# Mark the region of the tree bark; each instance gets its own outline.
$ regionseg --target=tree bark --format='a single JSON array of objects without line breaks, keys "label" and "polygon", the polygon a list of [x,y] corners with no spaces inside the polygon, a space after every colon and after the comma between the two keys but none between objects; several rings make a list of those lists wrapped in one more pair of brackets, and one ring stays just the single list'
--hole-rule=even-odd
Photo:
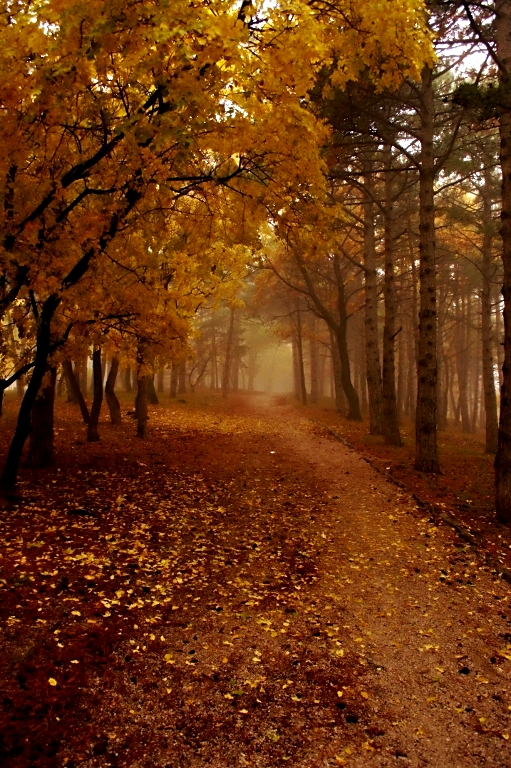
[{"label": "tree bark", "polygon": [[63,368],[67,382],[73,394],[74,400],[78,403],[84,423],[87,424],[90,417],[88,408],[79,385],[79,383],[75,375],[71,361],[68,359],[63,361]]},{"label": "tree bark", "polygon": [[98,424],[103,398],[103,379],[101,353],[101,348],[94,349],[92,358],[93,370],[93,402],[91,408],[90,416],[87,428],[87,442],[97,442],[100,440],[98,430]]},{"label": "tree bark", "polygon": [[466,316],[466,304],[463,296],[458,296],[456,307],[456,326],[455,330],[456,348],[456,364],[458,383],[458,406],[461,419],[462,431],[468,434],[471,430],[471,426],[468,399],[468,320]]},{"label": "tree bark", "polygon": [[492,256],[493,225],[492,212],[492,182],[490,168],[486,166],[484,170],[484,184],[480,191],[483,207],[482,278],[481,305],[482,351],[482,362],[485,420],[485,447],[486,453],[495,454],[498,446],[498,425],[497,402],[494,373],[492,317],[492,280],[494,276],[494,268]]},{"label": "tree bark", "polygon": [[364,182],[366,190],[364,198],[364,273],[365,304],[364,311],[366,372],[368,392],[369,418],[369,429],[371,435],[383,435],[383,397],[378,332],[378,292],[375,241],[375,220],[374,203],[372,195],[372,167],[367,159],[364,166]]},{"label": "tree bark", "polygon": [[109,409],[111,422],[112,424],[117,425],[121,423],[121,409],[119,401],[115,393],[115,385],[119,369],[119,359],[115,355],[112,359],[109,372],[105,384],[105,397]]},{"label": "tree bark", "polygon": [[338,310],[339,322],[335,331],[338,347],[341,366],[341,371],[343,388],[348,402],[348,409],[347,420],[363,421],[360,409],[359,399],[352,383],[349,357],[347,341],[347,320],[346,301],[344,281],[342,277],[338,254],[334,254],[334,270],[336,279],[338,296]]},{"label": "tree bark", "polygon": [[333,330],[330,328],[330,343],[332,367],[332,376],[334,388],[334,393],[337,412],[346,418],[347,408],[347,403],[342,380],[342,367],[339,352],[339,347],[337,338]]},{"label": "tree bark", "polygon": [[382,380],[383,402],[383,429],[386,445],[402,446],[402,442],[399,429],[395,380],[395,331],[396,307],[394,266],[394,220],[391,172],[392,164],[391,149],[388,145],[385,149],[385,179],[384,183],[385,191],[384,222],[385,257],[384,272],[384,296],[385,316],[383,338],[383,359]]},{"label": "tree bark", "polygon": [[32,410],[28,462],[29,466],[36,468],[48,466],[53,463],[54,447],[54,408],[57,370],[55,366],[50,366],[35,400]]},{"label": "tree bark", "polygon": [[415,468],[419,471],[430,473],[440,472],[438,456],[437,435],[437,359],[435,221],[434,186],[435,173],[434,152],[434,111],[432,69],[427,65],[422,70],[421,85],[421,151],[419,195],[420,239],[420,295],[418,357],[418,384],[416,418],[416,449]]},{"label": "tree bark", "polygon": [[317,323],[316,318],[313,314],[311,325],[311,336],[309,345],[310,359],[310,402],[316,404],[319,398],[319,355],[318,342],[316,334],[316,327]]},{"label": "tree bark", "polygon": [[158,394],[163,394],[164,390],[164,373],[165,369],[162,367],[158,370],[157,377],[157,381],[156,390]]},{"label": "tree bark", "polygon": [[499,86],[504,102],[500,110],[499,128],[500,136],[500,161],[502,173],[501,233],[503,246],[502,255],[504,276],[502,292],[504,300],[504,357],[498,441],[498,448],[495,461],[496,483],[496,509],[498,521],[511,525],[511,6],[508,0],[495,0],[497,53],[502,66],[499,70]]}]

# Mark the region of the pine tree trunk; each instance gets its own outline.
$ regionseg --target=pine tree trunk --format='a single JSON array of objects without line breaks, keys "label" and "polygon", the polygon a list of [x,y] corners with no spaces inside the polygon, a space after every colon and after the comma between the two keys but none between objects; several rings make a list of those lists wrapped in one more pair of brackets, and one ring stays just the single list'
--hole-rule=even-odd
[{"label": "pine tree trunk", "polygon": [[459,397],[458,404],[459,412],[461,417],[462,431],[468,434],[471,430],[468,400],[468,340],[467,333],[468,323],[466,315],[466,304],[463,297],[459,297],[456,306],[456,322],[455,337],[457,341],[456,358],[456,363],[458,383],[458,393]]},{"label": "pine tree trunk", "polygon": [[418,353],[418,386],[416,416],[416,451],[415,466],[418,471],[429,473],[436,473],[440,472],[438,457],[437,434],[437,350],[436,303],[435,216],[434,191],[435,170],[434,157],[434,111],[432,69],[426,65],[422,70],[421,105],[421,153],[419,198],[420,234],[420,299]]},{"label": "pine tree trunk", "polygon": [[84,398],[77,379],[75,375],[71,361],[68,359],[63,361],[63,368],[69,389],[72,391],[74,400],[79,406],[84,423],[87,424],[90,417],[87,405]]},{"label": "pine tree trunk", "polygon": [[504,357],[498,441],[498,448],[495,461],[496,481],[496,509],[498,521],[511,525],[511,5],[508,0],[495,0],[497,53],[503,66],[499,71],[499,83],[505,102],[500,111],[499,129],[500,133],[500,160],[502,176],[501,234],[503,244],[502,257],[504,274],[502,291],[504,300]]},{"label": "pine tree trunk", "polygon": [[483,203],[482,283],[481,300],[482,356],[482,362],[486,440],[485,449],[487,453],[495,454],[498,446],[498,425],[497,402],[494,373],[492,319],[492,280],[494,273],[492,254],[493,224],[492,216],[491,173],[489,168],[485,167],[484,174],[485,182],[480,191]]},{"label": "pine tree trunk", "polygon": [[100,440],[98,430],[99,419],[103,398],[103,376],[102,371],[101,348],[94,349],[92,358],[93,370],[93,399],[89,421],[87,427],[87,442],[97,442]]},{"label": "pine tree trunk", "polygon": [[364,307],[366,373],[368,392],[369,418],[369,429],[371,435],[383,435],[383,397],[378,332],[378,294],[375,241],[375,219],[374,204],[372,194],[372,166],[366,159],[364,180],[366,189],[364,201],[364,257],[365,277],[364,281],[365,295],[365,309]]},{"label": "pine tree trunk", "polygon": [[112,424],[117,425],[121,423],[121,409],[119,401],[115,393],[115,385],[119,369],[119,359],[115,355],[112,359],[109,372],[105,384],[105,397],[109,409],[111,422]]},{"label": "pine tree trunk", "polygon": [[334,393],[336,405],[336,409],[338,413],[345,417],[347,410],[347,403],[342,380],[342,369],[337,338],[332,329],[330,329],[330,336],[332,368],[332,376],[334,388]]},{"label": "pine tree trunk", "polygon": [[29,466],[36,468],[48,466],[53,463],[54,440],[54,411],[56,380],[56,367],[52,366],[48,369],[36,398],[32,409],[28,461]]},{"label": "pine tree trunk", "polygon": [[310,403],[317,403],[319,396],[319,356],[318,343],[316,335],[316,326],[317,324],[315,316],[313,315],[311,326],[311,336],[309,345],[310,357]]},{"label": "pine tree trunk", "polygon": [[334,269],[336,280],[338,296],[338,309],[339,321],[338,326],[335,332],[337,340],[341,368],[342,382],[345,395],[348,402],[348,409],[347,420],[361,421],[362,417],[360,409],[359,399],[351,380],[351,374],[347,340],[347,320],[345,287],[341,272],[338,254],[334,254]]},{"label": "pine tree trunk", "polygon": [[395,326],[396,310],[394,264],[394,222],[391,173],[392,161],[391,149],[388,145],[385,149],[385,202],[384,213],[385,247],[384,294],[385,317],[383,337],[383,357],[382,380],[383,402],[383,427],[386,445],[402,446],[399,428],[397,406],[395,380],[395,339],[396,333]]}]

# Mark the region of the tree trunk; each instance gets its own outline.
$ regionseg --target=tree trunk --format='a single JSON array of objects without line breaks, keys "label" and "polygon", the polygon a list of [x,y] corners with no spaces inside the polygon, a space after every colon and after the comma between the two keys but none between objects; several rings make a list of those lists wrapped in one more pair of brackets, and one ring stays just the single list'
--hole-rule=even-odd
[{"label": "tree trunk", "polygon": [[63,361],[63,368],[66,378],[68,386],[72,392],[75,401],[79,405],[83,421],[87,424],[90,418],[88,408],[79,385],[79,383],[75,375],[71,361],[68,359]]},{"label": "tree trunk", "polygon": [[303,346],[302,325],[301,312],[299,303],[299,299],[295,299],[296,325],[296,341],[297,363],[298,370],[299,392],[300,401],[303,405],[307,405],[307,395],[305,379],[305,375],[303,353]]},{"label": "tree trunk", "polygon": [[316,327],[317,323],[316,318],[313,314],[311,326],[311,335],[309,347],[310,353],[310,403],[317,403],[319,398],[319,355],[318,342],[316,334]]},{"label": "tree trunk", "polygon": [[92,358],[93,372],[93,402],[91,408],[90,416],[87,428],[87,442],[96,442],[100,440],[98,430],[98,425],[103,397],[103,380],[101,354],[101,348],[94,349]]},{"label": "tree trunk", "polygon": [[130,366],[127,366],[124,371],[124,388],[126,392],[132,392],[133,387],[132,384],[132,371]]},{"label": "tree trunk", "polygon": [[348,409],[347,420],[363,421],[360,409],[359,399],[352,383],[347,341],[347,320],[345,287],[341,272],[338,254],[334,254],[334,268],[337,286],[339,323],[335,331],[339,353],[343,388],[348,402]]},{"label": "tree trunk", "polygon": [[468,321],[466,316],[465,303],[462,297],[458,297],[456,308],[456,327],[455,331],[456,345],[456,363],[458,383],[458,391],[459,397],[458,404],[459,412],[461,417],[462,431],[469,434],[471,427],[468,400]]},{"label": "tree trunk", "polygon": [[25,388],[22,376],[16,380],[16,390],[18,398],[21,400],[23,397],[25,389]]},{"label": "tree trunk", "polygon": [[228,394],[231,371],[232,350],[233,342],[233,335],[235,316],[235,310],[233,306],[230,311],[229,326],[226,341],[225,360],[222,381],[222,397],[226,398]]},{"label": "tree trunk", "polygon": [[376,264],[375,235],[375,222],[374,203],[372,195],[372,166],[366,159],[364,180],[366,191],[364,201],[364,269],[365,306],[364,310],[366,373],[368,392],[369,418],[369,429],[371,435],[383,435],[383,397],[378,332],[378,290]]},{"label": "tree trunk", "polygon": [[511,524],[511,102],[511,6],[508,0],[495,0],[497,53],[503,66],[499,71],[499,83],[505,102],[500,111],[499,129],[500,133],[500,161],[502,173],[501,233],[503,245],[502,256],[504,274],[502,291],[504,300],[504,357],[498,442],[498,448],[495,461],[496,481],[496,510],[499,521],[506,524]]},{"label": "tree trunk", "polygon": [[396,332],[395,328],[396,308],[394,268],[394,224],[391,171],[392,165],[392,155],[390,146],[386,146],[385,151],[385,205],[384,209],[385,249],[384,294],[385,317],[383,339],[383,357],[382,380],[383,402],[383,427],[386,445],[402,446],[402,442],[399,429],[395,380],[395,340]]},{"label": "tree trunk", "polygon": [[28,460],[29,466],[36,468],[48,466],[53,463],[54,440],[54,411],[56,380],[56,367],[52,366],[48,370],[34,403],[31,416],[31,425]]},{"label": "tree trunk", "polygon": [[187,361],[185,358],[179,366],[178,371],[178,379],[177,394],[186,394],[187,389],[186,384],[187,365]]},{"label": "tree trunk", "polygon": [[152,405],[159,405],[159,401],[157,393],[154,384],[154,374],[147,377],[147,391],[148,403]]},{"label": "tree trunk", "polygon": [[254,391],[254,382],[257,370],[256,365],[257,367],[258,352],[255,348],[250,348],[248,355],[248,382],[247,387],[249,391]]},{"label": "tree trunk", "polygon": [[347,408],[347,404],[342,379],[342,369],[337,338],[333,330],[330,328],[330,343],[332,367],[332,377],[334,388],[334,393],[337,412],[344,417],[346,416]]},{"label": "tree trunk", "polygon": [[485,417],[486,442],[485,447],[486,452],[495,454],[498,446],[498,425],[497,402],[494,373],[492,319],[492,280],[494,273],[492,254],[493,225],[492,214],[491,173],[489,168],[485,166],[484,175],[485,182],[480,191],[483,203],[482,281],[481,302],[482,354],[482,365]]},{"label": "tree trunk", "polygon": [[115,355],[112,359],[110,368],[105,385],[105,397],[109,409],[111,422],[112,424],[117,425],[121,423],[121,409],[119,401],[115,393],[115,385],[119,369],[119,359]]},{"label": "tree trunk", "polygon": [[144,439],[147,437],[148,410],[148,386],[149,376],[140,376],[140,365],[138,366],[137,385],[137,393],[135,401],[135,409],[137,421],[137,437]]},{"label": "tree trunk", "polygon": [[164,374],[165,370],[162,366],[158,371],[157,376],[157,384],[156,389],[158,394],[163,394],[164,390]]},{"label": "tree trunk", "polygon": [[51,321],[61,299],[55,295],[51,295],[45,302],[40,314],[37,332],[36,350],[32,374],[19,409],[15,432],[10,444],[6,460],[0,480],[0,491],[4,493],[13,492],[15,488],[23,449],[31,428],[31,415],[33,406],[47,368],[47,362],[50,350],[50,341]]},{"label": "tree trunk", "polygon": [[434,109],[432,71],[428,65],[422,70],[421,107],[421,152],[419,202],[420,230],[420,299],[418,353],[418,384],[416,418],[416,449],[415,468],[419,471],[430,473],[440,472],[438,457],[437,434],[437,353],[436,297],[435,220],[434,187],[435,174],[434,153]]},{"label": "tree trunk", "polygon": [[176,398],[177,394],[178,381],[179,373],[179,365],[173,363],[172,365],[170,383],[170,398]]}]

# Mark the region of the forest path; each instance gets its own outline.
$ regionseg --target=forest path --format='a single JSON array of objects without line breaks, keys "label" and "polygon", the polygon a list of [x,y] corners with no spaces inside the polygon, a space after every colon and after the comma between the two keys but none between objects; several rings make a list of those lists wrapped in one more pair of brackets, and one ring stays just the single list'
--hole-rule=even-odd
[{"label": "forest path", "polygon": [[101,423],[102,443],[83,445],[83,428],[71,406],[58,406],[57,467],[23,475],[26,501],[17,513],[0,518],[0,535],[4,542],[0,674],[5,706],[0,712],[0,755],[8,768],[234,768],[238,766],[316,768],[329,766],[431,768],[507,767],[511,764],[510,725],[511,616],[508,585],[496,580],[451,529],[436,526],[408,497],[358,456],[279,398],[231,397],[227,403],[200,404],[200,397],[151,409],[149,440],[136,440],[130,419],[117,428]]},{"label": "forest path", "polygon": [[[259,412],[276,425],[287,444],[285,465],[299,476],[312,476],[328,495],[329,502],[316,526],[326,534],[326,545],[317,566],[320,579],[315,588],[332,595],[333,603],[330,619],[342,623],[345,644],[355,651],[362,669],[369,718],[379,720],[386,735],[365,742],[366,754],[352,760],[353,765],[390,765],[389,752],[400,758],[397,764],[463,768],[470,766],[510,766],[510,664],[499,652],[511,655],[509,586],[493,578],[486,567],[449,528],[440,527],[404,493],[374,470],[365,460],[320,429],[311,429],[310,422],[299,418],[299,411],[259,398]],[[384,750],[370,760],[367,752],[375,748]]]}]

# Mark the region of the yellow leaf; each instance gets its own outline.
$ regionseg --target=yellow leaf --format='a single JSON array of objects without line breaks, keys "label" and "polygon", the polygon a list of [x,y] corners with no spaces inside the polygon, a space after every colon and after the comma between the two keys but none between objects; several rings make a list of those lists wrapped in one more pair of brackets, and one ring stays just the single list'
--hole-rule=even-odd
[{"label": "yellow leaf", "polygon": [[51,686],[55,686],[57,685],[57,681],[54,678],[50,677],[48,681]]},{"label": "yellow leaf", "polygon": [[367,692],[363,691],[362,690],[361,695],[362,697],[366,699],[370,698],[369,697],[369,694]]}]

